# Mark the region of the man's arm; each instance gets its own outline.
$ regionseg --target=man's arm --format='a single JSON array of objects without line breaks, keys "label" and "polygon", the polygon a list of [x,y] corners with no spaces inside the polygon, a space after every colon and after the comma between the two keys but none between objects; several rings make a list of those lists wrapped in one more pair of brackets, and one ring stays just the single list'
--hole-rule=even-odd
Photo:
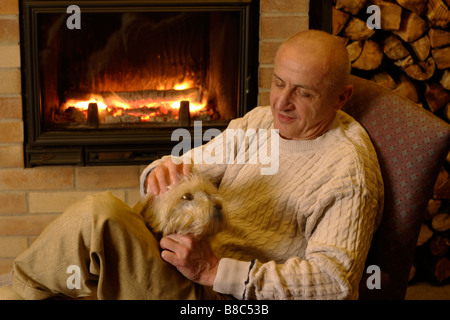
[{"label": "man's arm", "polygon": [[348,193],[329,201],[322,212],[316,212],[308,218],[305,229],[305,235],[308,239],[308,243],[305,258],[293,257],[282,263],[278,264],[273,261],[263,263],[257,260],[249,261],[239,261],[231,259],[221,259],[214,286],[215,291],[225,294],[229,294],[239,299],[356,299],[365,261],[370,245],[373,233],[376,228],[376,219],[379,213],[378,196],[371,197],[361,189],[359,193],[352,189]]}]

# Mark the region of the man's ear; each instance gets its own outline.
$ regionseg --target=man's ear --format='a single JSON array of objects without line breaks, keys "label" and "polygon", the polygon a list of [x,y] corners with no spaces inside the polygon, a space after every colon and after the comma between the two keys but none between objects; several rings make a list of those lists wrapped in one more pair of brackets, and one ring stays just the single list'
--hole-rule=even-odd
[{"label": "man's ear", "polygon": [[354,88],[353,85],[349,84],[342,89],[338,96],[338,100],[336,106],[336,111],[340,110],[351,97],[353,93]]}]

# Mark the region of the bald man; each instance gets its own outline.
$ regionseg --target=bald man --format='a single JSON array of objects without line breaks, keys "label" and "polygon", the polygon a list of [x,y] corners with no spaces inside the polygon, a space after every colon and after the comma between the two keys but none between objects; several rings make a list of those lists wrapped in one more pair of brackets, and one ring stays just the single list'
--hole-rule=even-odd
[{"label": "bald man", "polygon": [[[203,146],[191,150],[178,159],[167,156],[150,164],[143,172],[141,178],[141,193],[164,193],[170,185],[176,184],[180,175],[188,174],[195,169],[218,185],[227,207],[227,228],[209,240],[171,234],[157,242],[142,220],[120,201],[104,194],[89,198],[71,208],[55,221],[15,263],[13,290],[22,298],[46,298],[56,295],[80,297],[94,294],[101,299],[330,299],[358,299],[358,287],[373,234],[379,223],[383,206],[383,184],[376,154],[366,132],[354,119],[340,110],[352,94],[352,86],[348,84],[350,68],[345,47],[333,36],[324,32],[311,30],[295,35],[283,43],[276,54],[269,106],[255,108],[242,118],[232,120],[224,132]],[[81,283],[80,288],[66,287],[68,265],[79,267]],[[269,165],[277,170],[265,170]],[[238,142],[240,136],[246,139]],[[271,154],[270,159],[262,157]]]},{"label": "bald man", "polygon": [[270,95],[270,102],[274,119],[274,127],[280,130],[281,136],[287,139],[314,139],[322,135],[328,130],[335,118],[336,114],[350,97],[353,89],[348,83],[350,71],[346,48],[337,39],[324,32],[312,30],[295,35],[282,44],[276,55],[273,78]]},{"label": "bald man", "polygon": [[[197,163],[194,167],[217,183],[228,206],[229,228],[212,239],[212,250],[201,251],[193,246],[189,237],[174,235],[161,239],[162,257],[188,278],[203,285],[212,287],[214,291],[241,299],[356,299],[366,257],[373,234],[379,222],[383,205],[383,184],[376,154],[364,129],[352,118],[340,110],[352,94],[353,87],[349,84],[350,66],[346,49],[338,39],[325,32],[311,30],[294,35],[282,44],[276,55],[270,97],[270,107],[258,107],[243,117],[232,121],[221,139],[215,139],[200,149],[217,149],[226,138],[228,131],[245,130],[250,142],[258,140],[254,133],[260,130],[276,130],[278,135],[270,135],[258,145],[258,152],[271,149],[277,152],[277,173],[263,176],[260,169],[265,164],[252,162],[257,152],[250,145],[242,147],[247,160],[244,164],[227,162],[213,164]],[[150,165],[142,174],[142,192],[163,193],[171,183],[176,183],[178,174],[190,173],[192,160],[177,164],[166,157]],[[195,158],[197,149],[183,156],[183,160]],[[231,150],[225,153],[224,159],[229,159],[239,153]],[[191,253],[194,257],[201,256],[201,260],[190,260]]]}]

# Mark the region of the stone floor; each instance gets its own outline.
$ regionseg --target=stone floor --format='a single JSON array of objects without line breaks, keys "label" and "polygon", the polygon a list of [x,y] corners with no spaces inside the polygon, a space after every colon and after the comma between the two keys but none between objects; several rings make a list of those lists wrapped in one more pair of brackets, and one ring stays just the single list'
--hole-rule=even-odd
[{"label": "stone floor", "polygon": [[[408,300],[450,300],[450,283],[445,285],[440,286],[436,286],[431,284],[427,282],[418,282],[410,285],[408,287],[405,299]],[[9,284],[10,280],[10,274],[4,274],[0,276],[0,287]]]},{"label": "stone floor", "polygon": [[440,286],[436,286],[431,284],[427,282],[419,282],[409,285],[408,287],[405,299],[408,300],[450,300],[450,284]]}]

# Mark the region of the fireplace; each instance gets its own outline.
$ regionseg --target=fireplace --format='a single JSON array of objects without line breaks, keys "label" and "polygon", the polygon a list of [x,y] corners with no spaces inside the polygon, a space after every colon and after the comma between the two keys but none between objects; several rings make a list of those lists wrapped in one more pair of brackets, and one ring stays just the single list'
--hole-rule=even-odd
[{"label": "fireplace", "polygon": [[172,140],[172,132],[180,127],[198,135],[193,125],[201,123],[202,131],[212,128],[224,129],[230,120],[243,115],[256,105],[257,88],[258,32],[259,1],[250,0],[232,1],[43,1],[23,0],[21,10],[21,23],[23,98],[25,125],[25,161],[27,167],[43,165],[88,165],[145,164],[169,153],[178,142]]}]

